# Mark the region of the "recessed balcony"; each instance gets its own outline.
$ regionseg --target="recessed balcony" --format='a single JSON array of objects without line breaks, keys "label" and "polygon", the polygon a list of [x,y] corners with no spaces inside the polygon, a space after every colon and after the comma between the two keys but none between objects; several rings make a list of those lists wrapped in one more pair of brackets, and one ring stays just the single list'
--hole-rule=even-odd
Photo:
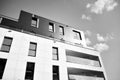
[{"label": "recessed balcony", "polygon": [[101,67],[98,56],[95,56],[87,54],[74,51],[68,50],[66,50],[66,61],[69,62],[79,64],[90,66],[99,67]]},{"label": "recessed balcony", "polygon": [[68,80],[105,80],[103,72],[95,71],[82,69],[70,68],[68,68]]}]

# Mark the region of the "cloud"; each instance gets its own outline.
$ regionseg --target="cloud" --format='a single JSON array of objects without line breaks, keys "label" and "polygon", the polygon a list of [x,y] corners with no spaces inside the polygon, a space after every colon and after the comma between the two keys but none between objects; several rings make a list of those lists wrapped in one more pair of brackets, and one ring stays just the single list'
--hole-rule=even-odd
[{"label": "cloud", "polygon": [[92,44],[92,43],[89,38],[84,39],[86,40],[86,45],[88,46]]},{"label": "cloud", "polygon": [[97,38],[98,42],[106,42],[115,38],[112,36],[114,36],[113,32],[112,34],[108,34],[104,37],[99,34],[97,34]]},{"label": "cloud", "polygon": [[109,49],[109,46],[105,43],[97,43],[97,44],[93,46],[95,50],[100,51],[98,52],[102,52]]},{"label": "cloud", "polygon": [[84,32],[85,36],[91,36],[92,34],[93,33],[89,30],[87,30]]},{"label": "cloud", "polygon": [[97,40],[100,42],[104,42],[105,40],[105,38],[99,34],[97,34]]},{"label": "cloud", "polygon": [[106,5],[106,10],[109,11],[113,10],[115,6],[116,7],[118,5],[117,2],[113,2],[113,0],[112,1],[111,3],[110,1],[110,3]]},{"label": "cloud", "polygon": [[92,13],[101,14],[103,13],[103,10],[110,11],[114,9],[118,4],[119,3],[115,2],[115,0],[98,0],[92,4],[88,3],[86,6],[86,8],[90,8],[90,9]]},{"label": "cloud", "polygon": [[89,2],[86,6],[86,8],[90,8],[91,6],[91,4]]},{"label": "cloud", "polygon": [[84,13],[82,16],[82,19],[87,20],[91,20],[91,17],[90,16],[86,16]]}]

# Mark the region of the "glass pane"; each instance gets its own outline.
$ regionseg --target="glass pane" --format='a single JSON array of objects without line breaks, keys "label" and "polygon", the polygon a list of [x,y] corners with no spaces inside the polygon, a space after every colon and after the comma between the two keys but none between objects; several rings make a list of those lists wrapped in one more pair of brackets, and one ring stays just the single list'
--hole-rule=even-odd
[{"label": "glass pane", "polygon": [[36,20],[32,20],[32,25],[37,26],[37,21]]},{"label": "glass pane", "polygon": [[10,38],[4,38],[3,44],[7,45],[11,45],[12,39]]},{"label": "glass pane", "polygon": [[31,25],[35,27],[37,27],[37,18],[33,17],[32,18]]},{"label": "glass pane", "polygon": [[53,23],[49,23],[49,31],[54,32],[54,24]]},{"label": "glass pane", "polygon": [[53,80],[59,80],[59,67],[57,66],[53,66]]},{"label": "glass pane", "polygon": [[34,72],[34,63],[32,63],[28,62],[27,65],[26,71],[25,80],[33,80]]},{"label": "glass pane", "polygon": [[56,48],[51,49],[53,50],[53,52],[52,50],[53,54],[57,54],[58,53],[58,49]]},{"label": "glass pane", "polygon": [[36,55],[36,51],[30,50],[29,49],[29,54],[27,55],[35,57]]},{"label": "glass pane", "polygon": [[4,71],[6,63],[6,59],[0,59],[0,78],[1,80],[4,72]]},{"label": "glass pane", "polygon": [[74,30],[74,38],[80,40],[80,33],[79,32],[75,32]]},{"label": "glass pane", "polygon": [[49,25],[49,31],[53,32],[53,26],[51,25]]},{"label": "glass pane", "polygon": [[30,49],[35,50],[36,50],[36,48],[37,44],[35,43],[30,43]]},{"label": "glass pane", "polygon": [[63,30],[62,27],[60,27],[60,31],[62,34]]},{"label": "glass pane", "polygon": [[53,59],[56,60],[58,60],[58,56],[57,55],[53,55]]},{"label": "glass pane", "polygon": [[10,46],[2,45],[1,50],[2,51],[9,52],[10,48]]},{"label": "glass pane", "polygon": [[62,36],[64,34],[63,29],[63,27],[59,27],[59,31]]}]

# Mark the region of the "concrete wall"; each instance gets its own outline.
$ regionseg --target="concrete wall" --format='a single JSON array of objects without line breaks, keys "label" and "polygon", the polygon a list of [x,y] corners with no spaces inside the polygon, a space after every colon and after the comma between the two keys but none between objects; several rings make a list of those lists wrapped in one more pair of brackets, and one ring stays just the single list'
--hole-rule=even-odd
[{"label": "concrete wall", "polygon": [[[7,61],[5,69],[2,80],[24,80],[25,76],[25,74],[27,62],[34,62],[35,64],[34,76],[34,80],[53,80],[52,77],[52,65],[57,65],[59,66],[59,70],[60,80],[68,80],[68,76],[67,67],[71,67],[85,69],[95,70],[99,71],[103,71],[105,70],[101,67],[94,67],[86,65],[77,64],[71,63],[66,62],[66,55],[65,50],[67,49],[76,51],[81,52],[85,52],[83,53],[95,55],[100,57],[98,53],[98,52],[87,49],[74,46],[66,44],[60,42],[56,42],[52,40],[27,34],[19,32],[14,31],[12,30],[1,28],[0,29],[0,48],[2,43],[4,36],[12,37],[13,39],[13,40],[10,51],[9,53],[1,52],[0,53],[0,58],[4,58],[8,60]],[[29,47],[29,43],[32,42],[36,42],[37,44],[37,46],[36,57],[34,57],[28,56]],[[58,47],[59,59],[58,61],[52,60],[52,49],[53,45],[54,47]]]}]

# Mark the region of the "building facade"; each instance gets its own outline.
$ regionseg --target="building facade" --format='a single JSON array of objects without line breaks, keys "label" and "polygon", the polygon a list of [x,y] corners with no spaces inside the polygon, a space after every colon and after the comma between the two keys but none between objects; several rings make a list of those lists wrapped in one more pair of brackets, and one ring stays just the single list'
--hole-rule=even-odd
[{"label": "building facade", "polygon": [[1,15],[0,18],[0,80],[107,80],[107,78],[102,61],[100,55],[100,53],[91,48],[87,47],[86,44],[85,40],[84,33],[78,29],[73,28],[67,25],[53,21],[24,11],[21,11],[19,18],[20,19],[15,19],[11,18]]}]

